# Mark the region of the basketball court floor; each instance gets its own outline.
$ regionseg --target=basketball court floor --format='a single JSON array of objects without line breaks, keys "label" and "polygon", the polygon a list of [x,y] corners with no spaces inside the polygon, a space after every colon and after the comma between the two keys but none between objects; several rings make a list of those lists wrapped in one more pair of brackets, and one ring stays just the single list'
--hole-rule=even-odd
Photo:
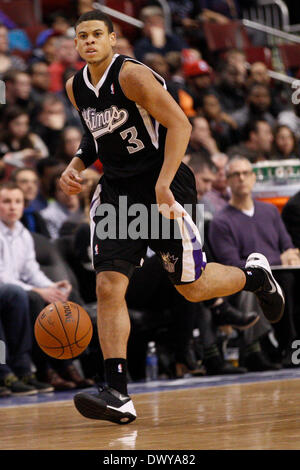
[{"label": "basketball court floor", "polygon": [[72,397],[76,392],[58,392],[28,397],[8,398],[0,399],[0,450],[96,450],[117,451],[154,450],[217,450],[266,449],[271,450],[300,449],[300,368],[272,372],[250,373],[238,376],[220,376],[192,378],[144,383],[129,384],[129,390],[134,400],[138,416],[137,420],[126,426],[120,426],[112,423],[86,419],[79,414],[73,405]]}]

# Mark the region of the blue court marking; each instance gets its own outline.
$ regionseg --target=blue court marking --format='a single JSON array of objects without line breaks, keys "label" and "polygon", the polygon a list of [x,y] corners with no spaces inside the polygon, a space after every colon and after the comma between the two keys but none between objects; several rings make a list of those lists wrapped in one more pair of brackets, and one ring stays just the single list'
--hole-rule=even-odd
[{"label": "blue court marking", "polygon": [[[203,388],[241,384],[265,382],[285,380],[300,379],[300,367],[293,369],[284,369],[277,371],[256,372],[236,375],[220,376],[189,377],[181,379],[171,380],[160,380],[152,382],[145,382],[131,383],[128,385],[129,395],[138,394],[178,390],[194,388]],[[14,407],[20,405],[35,405],[54,402],[71,401],[74,395],[80,391],[96,392],[96,387],[91,388],[69,391],[54,392],[21,397],[14,397],[0,398],[0,415],[1,413],[1,408]]]}]

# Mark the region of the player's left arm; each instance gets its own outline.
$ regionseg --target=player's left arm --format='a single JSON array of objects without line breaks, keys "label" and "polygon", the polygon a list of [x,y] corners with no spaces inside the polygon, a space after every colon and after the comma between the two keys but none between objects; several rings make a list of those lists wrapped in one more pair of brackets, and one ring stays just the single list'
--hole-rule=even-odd
[{"label": "player's left arm", "polygon": [[170,189],[170,185],[175,175],[184,156],[189,140],[191,132],[191,125],[188,119],[180,107],[167,91],[163,87],[154,76],[150,70],[143,66],[130,62],[126,62],[121,70],[119,79],[123,92],[130,100],[134,101],[147,111],[150,115],[167,128],[164,158],[164,162],[158,179],[156,185],[157,204],[168,204],[170,207],[175,201]]}]

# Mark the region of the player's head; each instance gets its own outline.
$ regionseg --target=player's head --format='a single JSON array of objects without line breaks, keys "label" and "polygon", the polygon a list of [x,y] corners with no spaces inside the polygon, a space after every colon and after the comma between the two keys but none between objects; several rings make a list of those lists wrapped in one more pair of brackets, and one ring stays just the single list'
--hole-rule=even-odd
[{"label": "player's head", "polygon": [[113,25],[111,19],[103,13],[97,10],[93,10],[85,13],[78,19],[75,25],[75,42],[76,48],[81,57],[90,64],[95,64],[101,62],[109,57],[112,53],[112,49],[116,43],[116,35],[113,29]]}]

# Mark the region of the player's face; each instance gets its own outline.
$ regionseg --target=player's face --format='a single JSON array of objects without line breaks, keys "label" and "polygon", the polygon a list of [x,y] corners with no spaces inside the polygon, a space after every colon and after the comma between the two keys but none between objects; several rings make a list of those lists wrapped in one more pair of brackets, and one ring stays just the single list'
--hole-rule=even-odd
[{"label": "player's face", "polygon": [[24,206],[24,197],[21,189],[11,189],[3,188],[0,192],[0,218],[3,223],[9,227],[13,227],[16,222],[22,217]]},{"label": "player's face", "polygon": [[113,53],[112,49],[116,43],[116,37],[115,33],[109,33],[106,25],[103,21],[95,20],[91,20],[89,21],[85,21],[79,24],[76,29],[76,35],[75,42],[76,48],[81,57],[89,64],[95,64],[101,62],[109,57]]}]

